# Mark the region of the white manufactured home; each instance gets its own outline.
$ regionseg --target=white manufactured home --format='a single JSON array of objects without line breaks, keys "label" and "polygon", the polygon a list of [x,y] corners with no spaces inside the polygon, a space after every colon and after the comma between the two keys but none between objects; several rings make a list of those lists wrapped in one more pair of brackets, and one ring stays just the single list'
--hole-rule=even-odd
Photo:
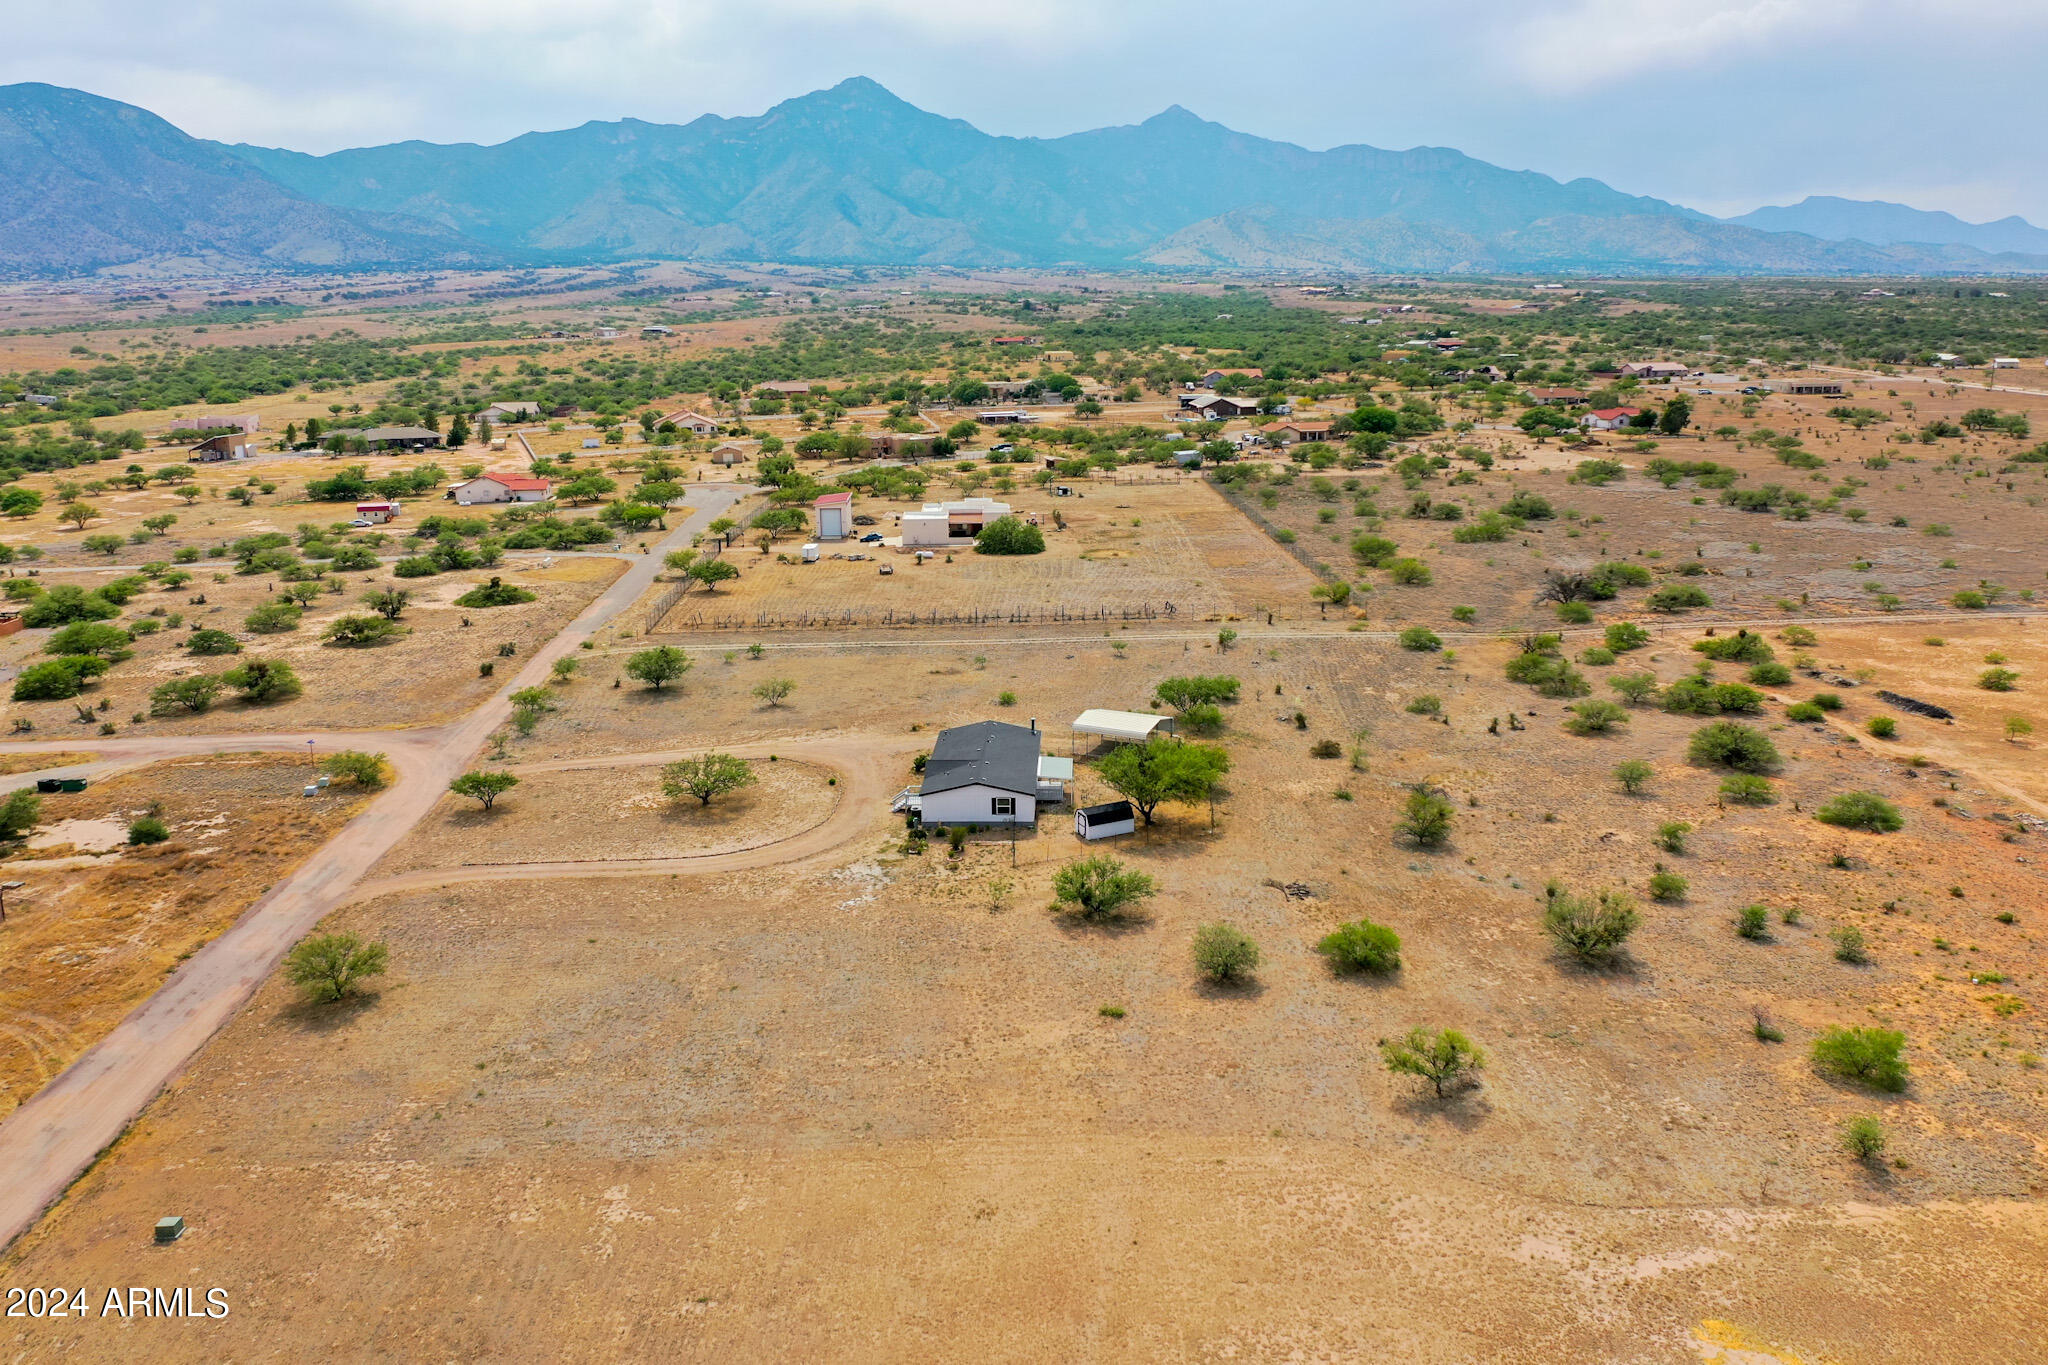
[{"label": "white manufactured home", "polygon": [[1001,722],[986,721],[940,731],[925,768],[917,802],[921,820],[926,826],[1035,825],[1040,789],[1040,735],[1038,730]]}]

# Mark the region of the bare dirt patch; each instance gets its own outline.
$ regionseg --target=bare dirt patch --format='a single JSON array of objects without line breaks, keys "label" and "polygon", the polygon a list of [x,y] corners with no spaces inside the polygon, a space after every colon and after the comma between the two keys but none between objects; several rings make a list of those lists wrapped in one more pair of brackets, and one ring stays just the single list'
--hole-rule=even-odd
[{"label": "bare dirt patch", "polygon": [[[84,793],[44,795],[40,835],[28,842],[33,855],[0,863],[0,878],[25,880],[28,887],[8,895],[7,920],[0,928],[0,1110],[16,1107],[157,986],[171,969],[227,926],[303,856],[335,831],[363,805],[361,796],[335,788],[309,799],[300,794],[309,771],[305,764],[271,756],[232,756],[161,763],[96,782]],[[172,838],[153,847],[123,848],[129,820],[160,804]],[[102,853],[101,858],[63,859],[66,854]]]},{"label": "bare dirt patch", "polygon": [[377,866],[377,877],[436,867],[497,863],[676,857],[730,852],[774,843],[826,820],[838,798],[829,771],[814,765],[782,760],[755,762],[756,784],[716,798],[708,808],[692,797],[673,803],[662,792],[660,766],[576,769],[522,772],[520,785],[485,813],[470,799],[449,796],[408,839]]}]

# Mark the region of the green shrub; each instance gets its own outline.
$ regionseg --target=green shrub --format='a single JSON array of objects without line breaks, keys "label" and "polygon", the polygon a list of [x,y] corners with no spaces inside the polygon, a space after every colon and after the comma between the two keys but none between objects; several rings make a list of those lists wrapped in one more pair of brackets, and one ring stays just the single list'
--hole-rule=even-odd
[{"label": "green shrub", "polygon": [[1400,968],[1400,938],[1392,928],[1362,919],[1356,922],[1343,924],[1318,942],[1317,951],[1328,959],[1333,969],[1339,972],[1389,972]]},{"label": "green shrub", "polygon": [[1650,634],[1644,627],[1632,622],[1616,622],[1606,627],[1605,636],[1606,647],[1618,654],[1641,648],[1650,642]]},{"label": "green shrub", "polygon": [[1544,913],[1544,927],[1558,947],[1586,964],[1598,964],[1612,959],[1641,921],[1631,899],[1623,892],[1603,891],[1592,897],[1579,897],[1561,891],[1551,896]]},{"label": "green shrub", "polygon": [[1897,724],[1894,718],[1887,716],[1878,716],[1870,719],[1865,726],[1868,733],[1874,737],[1887,739],[1895,737],[1897,730]]},{"label": "green shrub", "polygon": [[992,555],[1028,555],[1044,553],[1045,541],[1041,529],[1013,515],[1003,515],[986,524],[975,540],[976,553]]},{"label": "green shrub", "polygon": [[206,656],[240,653],[242,647],[235,637],[224,631],[211,628],[203,628],[192,632],[184,643],[190,654]]},{"label": "green shrub", "polygon": [[1860,1115],[1852,1118],[1843,1125],[1841,1137],[1844,1148],[1860,1160],[1872,1163],[1881,1157],[1887,1146],[1887,1136],[1881,1122],[1873,1116]]},{"label": "green shrub", "polygon": [[1761,940],[1767,937],[1769,916],[1768,907],[1753,904],[1745,907],[1738,911],[1736,929],[1739,936],[1754,941]]},{"label": "green shrub", "polygon": [[303,614],[302,609],[282,601],[265,602],[253,610],[245,618],[244,627],[252,632],[262,634],[275,634],[296,630]]},{"label": "green shrub", "polygon": [[1904,819],[1897,806],[1873,793],[1857,791],[1838,795],[1822,805],[1816,812],[1816,819],[1837,827],[1860,829],[1876,833],[1895,832],[1903,827]]},{"label": "green shrub", "polygon": [[1825,1071],[1879,1090],[1896,1093],[1905,1089],[1910,1070],[1902,1055],[1905,1037],[1902,1032],[1872,1027],[1834,1028],[1825,1031],[1813,1044],[1812,1055],[1815,1062]]},{"label": "green shrub", "polygon": [[1619,704],[1601,699],[1581,701],[1570,709],[1574,714],[1572,719],[1565,722],[1565,728],[1574,735],[1585,736],[1605,734],[1628,721],[1628,712]]},{"label": "green shrub", "polygon": [[1826,713],[1821,707],[1810,701],[1803,701],[1788,706],[1786,713],[1787,720],[1797,723],[1818,723],[1823,721]]},{"label": "green shrub", "polygon": [[150,694],[149,714],[156,716],[202,713],[208,709],[217,697],[224,684],[219,679],[205,674],[171,679],[155,687]]},{"label": "green shrub", "polygon": [[1392,580],[1398,584],[1410,586],[1428,586],[1433,582],[1433,576],[1431,570],[1419,560],[1411,558],[1395,559],[1386,566]]},{"label": "green shrub", "polygon": [[1667,584],[1652,592],[1645,600],[1645,606],[1651,610],[1666,613],[1674,613],[1693,608],[1712,606],[1711,598],[1700,588],[1692,584]]},{"label": "green shrub", "polygon": [[78,696],[86,681],[105,672],[109,666],[106,660],[85,656],[69,656],[25,667],[15,677],[11,696],[14,701],[56,700]]},{"label": "green shrub", "polygon": [[1838,926],[1830,931],[1828,936],[1835,946],[1834,955],[1837,960],[1854,965],[1863,965],[1870,961],[1864,936],[1860,930],[1852,926]]},{"label": "green shrub", "polygon": [[1754,664],[1771,662],[1775,656],[1769,644],[1761,635],[1753,634],[1744,629],[1732,636],[1707,637],[1694,642],[1691,649],[1711,659],[1722,662],[1737,662]]},{"label": "green shrub", "polygon": [[1665,851],[1682,856],[1686,850],[1686,837],[1694,828],[1689,822],[1672,821],[1660,824],[1656,837],[1657,845]]},{"label": "green shrub", "polygon": [[1376,535],[1360,535],[1351,542],[1351,552],[1363,567],[1378,569],[1387,568],[1394,560],[1399,552],[1395,541]]},{"label": "green shrub", "polygon": [[1608,666],[1615,662],[1616,656],[1611,650],[1600,646],[1592,646],[1580,652],[1579,662],[1588,666]]},{"label": "green shrub", "polygon": [[1819,693],[1810,699],[1812,704],[1826,711],[1831,712],[1841,710],[1844,704],[1839,694],[1829,693]]},{"label": "green shrub", "polygon": [[472,609],[490,608],[536,601],[537,594],[526,588],[503,583],[499,577],[494,576],[487,583],[479,585],[454,599],[455,605]]},{"label": "green shrub", "polygon": [[1399,638],[1399,642],[1403,648],[1418,652],[1430,652],[1440,650],[1442,646],[1441,639],[1433,632],[1422,626],[1414,626],[1401,631]]},{"label": "green shrub", "polygon": [[1778,752],[1768,737],[1761,732],[1735,722],[1722,721],[1705,726],[1693,733],[1688,745],[1688,754],[1692,762],[1754,773],[1769,773],[1782,763]]},{"label": "green shrub", "polygon": [[1336,759],[1342,757],[1343,753],[1342,745],[1336,739],[1323,739],[1312,744],[1310,752],[1313,758],[1322,759]]},{"label": "green shrub", "polygon": [[1410,792],[1402,819],[1396,823],[1396,831],[1423,848],[1433,849],[1447,842],[1450,835],[1454,813],[1451,803],[1439,793],[1423,788],[1418,788]]},{"label": "green shrub", "polygon": [[2014,691],[2020,676],[2015,670],[1999,667],[1983,670],[1979,677],[1977,685],[1982,689],[2001,693]]},{"label": "green shrub", "polygon": [[1250,975],[1260,965],[1261,957],[1257,945],[1241,931],[1229,924],[1219,922],[1202,926],[1195,934],[1192,947],[1195,963],[1201,972],[1219,983],[1229,983]]},{"label": "green shrub", "polygon": [[286,969],[289,979],[312,1000],[322,1002],[339,1001],[359,988],[362,978],[385,973],[388,966],[388,950],[383,943],[363,944],[354,934],[342,933],[312,937],[296,945],[287,956]]},{"label": "green shrub", "polygon": [[1589,624],[1594,620],[1594,612],[1588,604],[1582,601],[1570,601],[1557,604],[1556,615],[1561,622],[1578,625]]},{"label": "green shrub", "polygon": [[1747,773],[1735,773],[1724,779],[1720,785],[1720,796],[1725,801],[1740,805],[1759,806],[1774,804],[1777,799],[1775,790],[1769,780],[1761,776]]},{"label": "green shrub", "polygon": [[145,815],[132,820],[127,829],[127,843],[132,846],[142,846],[162,843],[171,836],[166,823],[157,817]]},{"label": "green shrub", "polygon": [[1625,792],[1633,794],[1639,791],[1654,775],[1654,770],[1650,764],[1642,760],[1631,759],[1618,764],[1614,771],[1614,776]]},{"label": "green shrub", "polygon": [[1761,686],[1782,686],[1790,683],[1793,677],[1790,667],[1776,661],[1754,665],[1746,675],[1749,682]]},{"label": "green shrub", "polygon": [[1114,857],[1098,856],[1069,863],[1054,875],[1053,887],[1057,903],[1074,907],[1076,913],[1086,918],[1103,919],[1119,916],[1154,893],[1155,883],[1148,874],[1128,868]]},{"label": "green shrub", "polygon": [[384,754],[350,750],[343,750],[323,758],[319,765],[322,771],[335,781],[345,781],[357,787],[370,790],[381,789],[386,783],[387,760]]},{"label": "green shrub", "polygon": [[1380,1046],[1384,1065],[1391,1073],[1410,1075],[1430,1081],[1439,1100],[1450,1090],[1473,1082],[1472,1073],[1484,1069],[1487,1060],[1483,1051],[1460,1032],[1448,1029],[1433,1033],[1417,1026],[1401,1039],[1382,1042]]},{"label": "green shrub", "polygon": [[1409,701],[1404,709],[1409,713],[1434,717],[1441,715],[1443,707],[1441,698],[1434,694],[1421,694]]},{"label": "green shrub", "polygon": [[21,619],[27,628],[39,628],[60,626],[79,621],[107,620],[119,615],[120,608],[99,593],[89,593],[79,586],[59,584],[32,598],[23,609]]},{"label": "green shrub", "polygon": [[1653,899],[1662,902],[1679,902],[1684,900],[1689,889],[1688,879],[1679,874],[1664,870],[1660,870],[1653,873],[1649,879],[1649,890]]}]

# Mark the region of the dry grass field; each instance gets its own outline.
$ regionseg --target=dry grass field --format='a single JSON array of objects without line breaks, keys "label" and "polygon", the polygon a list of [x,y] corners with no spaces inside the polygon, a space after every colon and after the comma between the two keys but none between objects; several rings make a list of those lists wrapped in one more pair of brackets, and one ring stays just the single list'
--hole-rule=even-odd
[{"label": "dry grass field", "polygon": [[[1077,481],[1075,497],[1035,488],[984,494],[1008,502],[1018,515],[1038,517],[1049,547],[1041,557],[978,556],[970,544],[923,562],[890,548],[848,542],[826,548],[841,554],[866,553],[866,561],[826,558],[815,564],[781,564],[749,547],[728,553],[743,576],[711,593],[697,587],[680,597],[657,629],[664,634],[745,627],[760,620],[779,627],[906,624],[929,616],[1083,620],[1168,619],[1185,624],[1247,617],[1285,601],[1298,613],[1316,581],[1200,481],[1116,482]],[[855,512],[876,517],[881,534],[895,535],[894,516],[921,504],[857,497]],[[934,487],[931,500],[951,496]]]},{"label": "dry grass field", "polygon": [[[1050,874],[1080,848],[1055,817],[1027,841],[903,857],[898,826],[878,810],[863,840],[807,863],[718,877],[490,884],[364,902],[329,922],[391,943],[395,968],[361,1004],[315,1017],[275,981],[8,1263],[12,1278],[100,1281],[124,1273],[154,1216],[175,1206],[195,1228],[174,1254],[183,1277],[226,1285],[244,1310],[207,1336],[151,1335],[162,1349],[243,1353],[282,1332],[331,1340],[348,1352],[562,1359],[642,1354],[1070,1359],[1078,1356],[1696,1360],[1707,1342],[1767,1349],[1758,1359],[1903,1360],[1996,1320],[2024,1337],[2048,1331],[2027,1270],[2048,1247],[2037,1198],[2048,1186],[2037,838],[1987,817],[2022,808],[1956,769],[1955,784],[1841,728],[1774,728],[1787,760],[1775,807],[1724,807],[1681,751],[1695,720],[1639,710],[1614,738],[1565,736],[1559,706],[1500,680],[1504,647],[1474,647],[1455,666],[1345,635],[1233,650],[1162,640],[1045,649],[804,651],[705,666],[657,702],[586,676],[515,758],[897,727],[984,715],[995,683],[1019,686],[1065,752],[1063,719],[1085,704],[1136,705],[1164,675],[1227,668],[1246,684],[1223,738],[1235,762],[1212,834],[1204,809],[1169,808],[1160,827],[1112,849],[1160,880],[1143,917],[1100,929],[1048,912]],[[574,774],[537,774],[505,799],[500,833],[441,815],[399,859],[590,856],[610,843],[564,818],[648,785],[645,771],[596,792]],[[1591,971],[1559,960],[1538,927],[1544,881],[1634,889],[1646,920],[1619,968]],[[1373,1043],[1417,1023],[1465,1027],[1492,1055],[1483,1086],[1440,1104],[1378,1067]],[[1862,1022],[1904,1029],[1913,1083],[1897,1098],[1827,1080],[1805,1055],[1821,1028]],[[1365,914],[1403,934],[1404,968],[1384,981],[1335,978],[1312,950],[1321,933]],[[1206,986],[1187,958],[1193,927],[1220,917],[1249,930],[1267,959],[1250,987]],[[1440,784],[1459,807],[1451,845],[1423,853],[1392,836],[1405,783]],[[1887,836],[1834,831],[1805,812],[1851,787],[1896,799],[1909,823]],[[145,1339],[101,1324],[16,1327],[17,1348],[106,1357]],[[1884,1117],[1900,1165],[1865,1167],[1838,1150],[1837,1125],[1870,1111]],[[1310,742],[1370,727],[1366,773],[1307,756]],[[1660,858],[1692,879],[1681,903],[1650,903],[1641,887]],[[762,669],[801,679],[791,706],[762,709],[749,690]],[[1659,769],[1643,795],[1623,796],[1606,774],[1634,754]],[[1850,925],[1869,936],[1870,966],[1836,963],[1827,933]],[[1764,942],[1734,935],[1734,910],[1761,901],[1774,910]],[[1683,857],[1654,849],[1654,826],[1678,818],[1698,826]],[[447,1311],[512,1280],[532,1294],[484,1311]],[[1443,697],[1448,726],[1401,709],[1423,690]],[[624,816],[616,856],[660,847]],[[1514,708],[1527,729],[1489,735],[1486,720]],[[1683,647],[1659,642],[1657,669],[1675,676]],[[1787,1037],[1758,1042],[1755,1009]],[[1084,765],[1080,799],[1106,794]]]},{"label": "dry grass field", "polygon": [[[0,1112],[11,1111],[163,981],[167,973],[247,909],[281,874],[325,840],[362,806],[362,793],[336,786],[309,800],[301,794],[309,772],[305,762],[258,754],[163,762],[95,782],[83,793],[43,796],[40,831],[27,848],[0,864],[0,877],[27,882],[24,893],[10,893],[6,923],[0,925]],[[172,837],[153,846],[121,847],[131,818],[159,809]],[[44,767],[78,761],[82,755],[44,755]]]}]

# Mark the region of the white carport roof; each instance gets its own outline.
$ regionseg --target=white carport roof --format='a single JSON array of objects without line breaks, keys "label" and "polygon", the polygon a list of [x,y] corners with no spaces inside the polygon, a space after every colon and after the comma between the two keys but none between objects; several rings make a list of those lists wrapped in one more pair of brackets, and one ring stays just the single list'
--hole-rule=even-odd
[{"label": "white carport roof", "polygon": [[1042,781],[1071,781],[1074,777],[1074,759],[1045,755],[1041,755],[1038,762],[1038,778]]},{"label": "white carport roof", "polygon": [[1168,724],[1168,716],[1093,708],[1085,711],[1072,722],[1072,730],[1077,733],[1092,734],[1129,742],[1144,742],[1157,727]]}]

